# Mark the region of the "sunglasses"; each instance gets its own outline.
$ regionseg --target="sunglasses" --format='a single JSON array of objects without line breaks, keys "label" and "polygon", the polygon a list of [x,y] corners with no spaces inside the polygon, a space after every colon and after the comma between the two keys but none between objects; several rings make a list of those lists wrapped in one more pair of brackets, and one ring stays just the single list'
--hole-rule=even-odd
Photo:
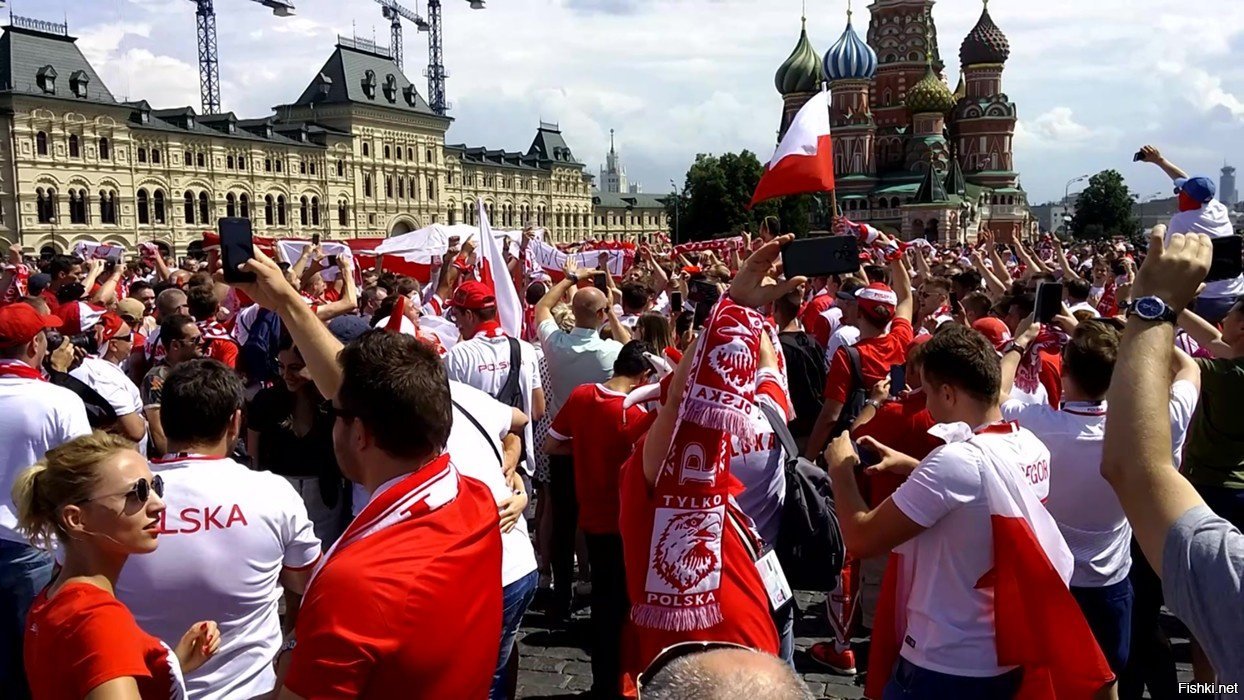
[{"label": "sunglasses", "polygon": [[127,342],[131,342],[133,338],[133,332],[123,335],[119,335],[113,336],[110,340],[116,341]]},{"label": "sunglasses", "polygon": [[751,651],[749,647],[739,644],[730,642],[698,641],[689,641],[672,645],[662,650],[639,676],[637,680],[637,687],[641,698],[643,688],[651,682],[655,676],[675,661],[681,658],[709,651],[724,649],[733,649]]},{"label": "sunglasses", "polygon": [[83,502],[98,500],[120,495],[124,495],[127,501],[133,500],[139,503],[146,503],[153,491],[159,498],[164,496],[164,482],[161,475],[156,475],[149,481],[145,478],[138,479],[130,489],[125,491],[88,498]]}]

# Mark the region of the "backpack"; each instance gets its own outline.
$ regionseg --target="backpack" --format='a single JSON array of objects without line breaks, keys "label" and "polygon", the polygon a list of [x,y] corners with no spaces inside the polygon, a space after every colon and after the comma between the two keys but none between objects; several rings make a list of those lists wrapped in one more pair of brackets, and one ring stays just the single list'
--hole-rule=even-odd
[{"label": "backpack", "polygon": [[279,378],[280,372],[277,362],[277,350],[279,346],[282,327],[278,314],[270,310],[261,308],[257,312],[246,341],[239,349],[238,366],[248,380],[248,384],[266,384]]},{"label": "backpack", "polygon": [[[526,412],[520,382],[522,366],[521,347],[520,341],[511,337],[507,337],[510,351],[509,366],[509,373],[505,383],[495,397],[500,403]],[[522,447],[520,462],[525,461],[527,453],[526,430],[520,436]]]},{"label": "backpack", "polygon": [[781,413],[764,402],[758,402],[761,411],[769,422],[785,453],[785,499],[780,517],[779,534],[775,549],[791,589],[830,592],[836,588],[845,561],[846,553],[827,470],[802,457]]},{"label": "backpack", "polygon": [[830,440],[849,429],[862,410],[867,399],[867,389],[863,375],[859,350],[853,346],[844,346],[843,348],[847,354],[851,373],[851,384],[844,404],[837,421],[830,435]]}]

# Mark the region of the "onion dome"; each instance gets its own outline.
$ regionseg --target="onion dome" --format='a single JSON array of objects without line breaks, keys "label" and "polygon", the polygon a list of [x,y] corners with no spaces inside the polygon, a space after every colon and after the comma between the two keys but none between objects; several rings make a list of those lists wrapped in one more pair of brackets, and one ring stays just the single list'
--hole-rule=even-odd
[{"label": "onion dome", "polygon": [[977,23],[964,39],[960,49],[961,64],[967,66],[985,64],[1002,64],[1008,59],[1010,52],[1009,41],[1001,30],[994,22],[988,12],[988,2],[985,7]]},{"label": "onion dome", "polygon": [[966,98],[966,89],[963,74],[961,73],[957,86],[953,94],[957,101]]},{"label": "onion dome", "polygon": [[926,71],[926,75],[906,95],[906,105],[912,113],[946,113],[953,109],[957,102],[954,96],[944,82],[935,75],[930,64]]},{"label": "onion dome", "polygon": [[869,80],[875,76],[878,64],[877,53],[854,31],[848,12],[848,22],[842,35],[826,54],[823,63],[824,73],[830,81],[847,80]]},{"label": "onion dome", "polygon": [[806,30],[806,19],[803,19],[800,39],[791,54],[775,73],[775,87],[781,95],[800,93],[819,92],[823,78],[821,63],[819,56],[809,40]]}]

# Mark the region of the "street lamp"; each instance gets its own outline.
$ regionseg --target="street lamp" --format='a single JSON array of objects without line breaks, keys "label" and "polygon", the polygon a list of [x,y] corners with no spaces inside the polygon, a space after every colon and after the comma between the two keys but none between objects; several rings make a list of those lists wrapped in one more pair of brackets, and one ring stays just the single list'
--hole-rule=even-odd
[{"label": "street lamp", "polygon": [[679,243],[679,213],[681,205],[681,194],[675,181],[671,178],[670,182],[675,199],[674,220],[674,233],[673,242],[675,246]]},{"label": "street lamp", "polygon": [[1069,192],[1071,185],[1089,179],[1091,175],[1085,174],[1072,179],[1067,182],[1065,189],[1065,194],[1063,202],[1064,207],[1068,206],[1069,202]]}]

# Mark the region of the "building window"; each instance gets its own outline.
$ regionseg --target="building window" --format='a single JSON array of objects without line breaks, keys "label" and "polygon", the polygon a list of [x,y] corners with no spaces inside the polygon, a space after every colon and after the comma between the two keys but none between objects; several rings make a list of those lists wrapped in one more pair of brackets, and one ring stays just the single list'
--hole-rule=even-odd
[{"label": "building window", "polygon": [[148,159],[147,150],[141,147],[137,149],[137,159],[139,163],[147,163]]},{"label": "building window", "polygon": [[305,196],[300,197],[300,207],[299,211],[300,225],[306,227],[309,223],[309,199]]},{"label": "building window", "polygon": [[386,160],[391,158],[391,149],[389,145],[384,145],[383,150],[383,156]]},{"label": "building window", "polygon": [[275,171],[279,173],[283,171],[283,161],[279,159],[275,163]]},{"label": "building window", "polygon": [[201,152],[196,155],[196,165],[199,167],[205,167],[206,162],[204,153]]},{"label": "building window", "polygon": [[390,199],[393,198],[393,180],[392,176],[386,176],[385,183],[385,197]]},{"label": "building window", "polygon": [[311,175],[315,175],[316,173],[316,164],[313,160],[310,164],[309,169]]},{"label": "building window", "polygon": [[236,216],[236,199],[234,193],[228,193],[226,196],[226,216],[231,218]]},{"label": "building window", "polygon": [[425,161],[428,163],[433,163],[433,153],[431,149],[426,149],[425,154]]},{"label": "building window", "polygon": [[370,149],[368,143],[364,142],[362,145],[362,154],[365,158],[370,156]]},{"label": "building window", "polygon": [[54,223],[56,216],[57,205],[56,198],[56,193],[54,189],[50,188],[46,190],[39,188],[36,190],[37,198],[37,208],[38,222],[42,224]]},{"label": "building window", "polygon": [[226,161],[226,165],[227,169],[232,170],[235,168],[235,159],[233,155],[228,155]]},{"label": "building window", "polygon": [[186,167],[191,167],[193,164],[193,153],[189,150],[184,151],[184,163]]},{"label": "building window", "polygon": [[274,198],[270,195],[265,196],[264,217],[266,226],[274,226]]},{"label": "building window", "polygon": [[312,197],[311,202],[311,221],[313,226],[319,226],[321,217],[320,214],[320,203],[318,197]]},{"label": "building window", "polygon": [[70,189],[69,192],[70,197],[69,202],[70,224],[87,224],[87,192],[84,190],[78,190]]},{"label": "building window", "polygon": [[338,206],[338,217],[339,225],[343,227],[348,226],[348,205],[344,200],[340,200]]},{"label": "building window", "polygon": [[237,162],[237,166],[239,170],[245,170],[247,166],[246,164],[247,162],[245,157],[239,155]]},{"label": "building window", "polygon": [[69,156],[72,158],[81,158],[80,145],[80,138],[76,135],[70,135],[68,141],[68,146]]},{"label": "building window", "polygon": [[415,161],[414,149],[407,147],[407,160],[411,161]]},{"label": "building window", "polygon": [[456,207],[451,204],[448,212],[449,216],[448,225],[455,225],[457,222],[457,211]]},{"label": "building window", "polygon": [[426,191],[428,200],[435,200],[436,196],[435,191],[435,182],[434,178],[428,178],[427,183],[427,189]]},{"label": "building window", "polygon": [[166,220],[165,207],[165,196],[163,190],[156,189],[153,196],[154,206],[153,219],[156,224],[164,224]]},{"label": "building window", "polygon": [[116,216],[116,191],[100,191],[99,195],[100,220],[102,224],[114,225],[117,223]]},{"label": "building window", "polygon": [[44,156],[48,156],[48,143],[47,134],[41,131],[37,133],[35,138],[36,142],[36,149],[37,155]]},{"label": "building window", "polygon": [[153,164],[161,164],[161,153],[160,149],[156,148],[152,149],[151,158]]},{"label": "building window", "polygon": [[370,174],[365,174],[364,179],[364,193],[365,197],[372,197],[372,180]]},{"label": "building window", "polygon": [[306,175],[308,171],[307,168],[307,164],[305,160],[300,160],[299,164],[300,174]]},{"label": "building window", "polygon": [[247,194],[244,193],[239,196],[239,212],[241,217],[248,219],[250,218],[250,207],[249,198]]},{"label": "building window", "polygon": [[266,172],[271,172],[273,167],[272,158],[265,158],[264,163],[264,168]]},{"label": "building window", "polygon": [[285,195],[279,195],[277,199],[277,215],[278,225],[283,226],[287,226],[287,203]]},{"label": "building window", "polygon": [[137,210],[138,224],[145,225],[150,223],[150,204],[148,192],[144,189],[140,189],[137,193]]},{"label": "building window", "polygon": [[402,160],[403,147],[398,146],[395,150],[395,156],[396,160]]},{"label": "building window", "polygon": [[109,160],[111,159],[109,138],[101,137],[98,142],[99,160]]},{"label": "building window", "polygon": [[200,223],[205,225],[208,224],[211,218],[210,204],[208,194],[204,191],[199,194],[199,219]]},{"label": "building window", "polygon": [[398,198],[401,199],[405,198],[405,178],[399,177],[397,181],[398,189]]},{"label": "building window", "polygon": [[195,199],[193,193],[188,190],[184,194],[183,211],[185,223],[190,226],[195,223]]},{"label": "building window", "polygon": [[338,177],[344,177],[344,171],[345,169],[343,160],[337,160],[336,165],[336,171]]}]

